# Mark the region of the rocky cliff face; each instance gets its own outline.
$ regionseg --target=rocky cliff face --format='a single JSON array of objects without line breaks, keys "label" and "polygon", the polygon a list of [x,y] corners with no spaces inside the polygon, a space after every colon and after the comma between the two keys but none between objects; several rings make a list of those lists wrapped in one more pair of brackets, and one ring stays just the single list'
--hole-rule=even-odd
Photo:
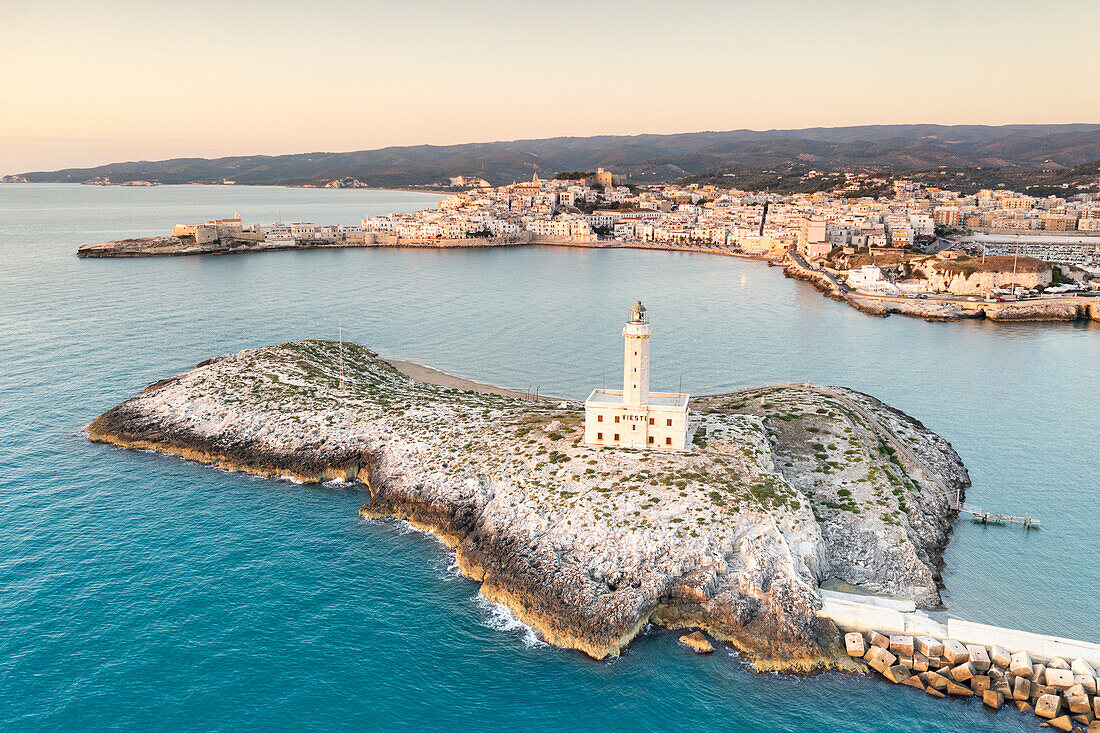
[{"label": "rocky cliff face", "polygon": [[[831,622],[818,618],[820,580],[835,576],[935,606],[937,563],[949,529],[950,511],[936,492],[966,482],[965,470],[949,446],[917,423],[862,395],[841,390],[784,389],[707,399],[698,404],[701,429],[690,453],[667,453],[588,448],[582,444],[580,405],[539,403],[412,382],[363,349],[345,344],[342,372],[334,342],[309,341],[229,355],[157,384],[99,417],[87,428],[90,439],[121,446],[153,449],[233,470],[306,481],[359,480],[371,495],[361,516],[379,519],[399,518],[432,531],[455,552],[462,572],[481,584],[482,595],[505,604],[549,642],[601,658],[618,653],[647,623],[702,628],[751,655],[758,668],[809,669],[848,665]],[[861,491],[842,500],[839,487],[852,485]]]},{"label": "rocky cliff face", "polygon": [[226,254],[267,251],[287,249],[308,249],[329,246],[342,246],[304,243],[293,245],[281,243],[271,243],[253,238],[226,238],[198,244],[191,238],[182,238],[174,236],[159,236],[108,241],[81,246],[76,254],[83,258],[176,256],[206,254]]}]

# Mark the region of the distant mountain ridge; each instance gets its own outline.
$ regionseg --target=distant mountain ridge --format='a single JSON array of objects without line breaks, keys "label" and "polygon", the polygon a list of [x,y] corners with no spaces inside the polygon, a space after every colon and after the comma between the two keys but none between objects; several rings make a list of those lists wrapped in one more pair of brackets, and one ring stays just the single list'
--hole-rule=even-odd
[{"label": "distant mountain ridge", "polygon": [[339,153],[318,152],[270,156],[262,155],[121,162],[102,166],[27,173],[6,178],[35,182],[81,182],[98,177],[117,183],[138,179],[167,184],[233,182],[240,184],[317,185],[340,179],[357,180],[368,186],[391,187],[445,185],[452,176],[482,177],[494,185],[570,170],[589,170],[602,167],[627,174],[634,183],[666,182],[689,176],[726,176],[740,173],[813,168],[823,171],[855,168],[898,172],[942,168],[998,168],[1010,173],[1071,168],[1100,159],[1100,124],[964,125],[905,124],[758,131],[748,130],[619,136],[565,137],[438,146],[418,145]]}]

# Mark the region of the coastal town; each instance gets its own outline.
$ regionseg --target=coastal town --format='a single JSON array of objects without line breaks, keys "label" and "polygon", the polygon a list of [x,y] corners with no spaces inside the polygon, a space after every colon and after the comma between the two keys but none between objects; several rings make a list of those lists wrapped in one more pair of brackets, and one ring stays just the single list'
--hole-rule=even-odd
[{"label": "coastal town", "polygon": [[834,189],[810,194],[781,194],[724,189],[709,185],[636,185],[603,168],[492,187],[484,182],[443,198],[434,209],[366,217],[356,226],[303,222],[244,225],[241,216],[173,227],[171,236],[105,242],[80,248],[83,257],[219,253],[329,247],[467,247],[545,245],[668,249],[754,258],[784,265],[789,276],[809,281],[828,295],[876,316],[896,312],[940,321],[982,316],[1006,320],[1075,320],[1097,312],[1093,298],[1100,292],[1100,195],[1084,192],[1039,198],[1004,189],[982,190],[971,196],[906,180],[836,178]]}]

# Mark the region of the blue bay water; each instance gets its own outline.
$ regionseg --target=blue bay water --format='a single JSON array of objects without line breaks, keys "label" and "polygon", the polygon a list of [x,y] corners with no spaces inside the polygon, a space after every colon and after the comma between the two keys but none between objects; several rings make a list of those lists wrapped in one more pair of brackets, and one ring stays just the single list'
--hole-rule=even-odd
[{"label": "blue bay water", "polygon": [[447,570],[452,557],[432,539],[397,526],[355,520],[365,495],[357,489],[302,486],[229,474],[157,455],[90,445],[80,431],[92,418],[148,384],[213,355],[302,338],[345,336],[391,357],[410,359],[482,381],[576,398],[618,378],[621,322],[631,301],[644,300],[654,325],[652,385],[701,393],[790,381],[842,384],[871,393],[919,418],[953,443],[972,472],[970,501],[1005,513],[1030,513],[1045,522],[1040,533],[960,523],[945,558],[946,601],[953,612],[972,619],[1100,642],[1100,532],[1097,457],[1100,453],[1100,324],[933,324],[897,317],[875,320],[827,299],[761,263],[678,253],[533,248],[486,251],[344,250],[215,257],[80,261],[73,254],[81,243],[162,232],[172,224],[241,213],[247,221],[293,220],[353,224],[365,215],[430,207],[437,197],[418,193],[225,187],[102,188],[85,186],[12,185],[0,187],[0,723],[4,730],[109,729],[213,730],[361,729],[638,730],[1025,730],[1035,721],[1007,710],[992,715],[975,702],[939,701],[865,677],[754,675],[728,652],[700,659],[676,647],[676,634],[649,633],[613,663],[539,645],[476,596],[476,585]]}]

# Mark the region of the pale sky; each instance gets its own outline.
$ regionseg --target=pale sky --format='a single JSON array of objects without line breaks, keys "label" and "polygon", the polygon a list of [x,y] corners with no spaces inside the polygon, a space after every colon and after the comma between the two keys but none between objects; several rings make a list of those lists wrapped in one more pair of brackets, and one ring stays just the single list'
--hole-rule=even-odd
[{"label": "pale sky", "polygon": [[571,2],[393,0],[386,2],[203,0],[184,2],[0,0],[0,173],[94,165],[122,160],[367,149],[391,145],[436,144],[574,135],[657,133],[916,122],[995,124],[1026,122],[1100,122],[1100,45],[1090,39],[1100,24],[1100,2],[1092,0],[905,1],[819,0]]}]

